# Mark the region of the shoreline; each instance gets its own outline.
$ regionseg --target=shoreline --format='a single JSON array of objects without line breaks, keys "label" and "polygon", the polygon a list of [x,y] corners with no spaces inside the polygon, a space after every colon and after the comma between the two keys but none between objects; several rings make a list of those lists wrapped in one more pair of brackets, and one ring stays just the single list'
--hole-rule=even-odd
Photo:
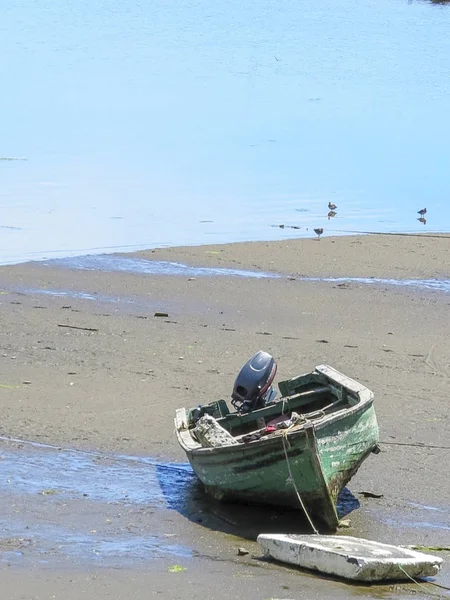
[{"label": "shoreline", "polygon": [[[66,255],[60,250],[56,250],[44,252],[32,252],[29,257],[15,260],[9,259],[4,263],[0,263],[0,268],[11,267],[26,264],[44,263],[52,261],[62,261],[90,256],[109,255],[137,256],[150,254],[156,252],[181,252],[195,255],[197,250],[201,248],[219,248],[257,246],[287,247],[291,244],[295,245],[319,241],[313,233],[307,237],[287,237],[276,240],[270,239],[243,240],[212,243],[206,241],[144,247],[144,245],[108,246],[103,249],[96,248],[73,251]],[[402,237],[408,245],[410,240],[450,240],[450,232],[437,231],[433,232],[394,232],[348,231],[341,234],[326,235],[320,239],[333,243],[337,241],[350,239],[355,240],[367,238],[377,238],[391,240]],[[42,258],[32,258],[32,254],[42,254]],[[92,254],[91,250],[96,250]]]},{"label": "shoreline", "polygon": [[282,269],[285,275],[313,277],[325,277],[428,278],[450,278],[450,268],[447,257],[450,252],[450,237],[444,234],[431,237],[425,235],[407,236],[378,235],[327,237],[319,239],[290,239],[277,242],[242,242],[219,245],[186,246],[155,249],[133,253],[133,255],[148,259],[169,260],[174,257],[182,256],[187,264],[198,266],[221,266],[231,268],[258,268],[264,271],[273,271],[278,272]]}]

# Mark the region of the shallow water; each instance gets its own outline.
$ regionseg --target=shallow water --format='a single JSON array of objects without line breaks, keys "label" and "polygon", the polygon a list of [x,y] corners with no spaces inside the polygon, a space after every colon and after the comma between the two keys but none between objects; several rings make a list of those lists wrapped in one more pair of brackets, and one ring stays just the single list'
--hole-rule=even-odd
[{"label": "shallow water", "polygon": [[134,565],[146,560],[170,556],[190,558],[193,550],[178,542],[175,534],[167,534],[163,523],[168,504],[160,482],[165,482],[167,488],[171,487],[173,500],[184,495],[194,479],[189,466],[184,464],[162,464],[150,459],[136,457],[114,456],[60,449],[38,444],[26,444],[19,442],[1,448],[0,473],[0,490],[6,506],[1,519],[0,557],[5,561],[25,559],[29,553],[38,557],[39,562],[47,562],[50,558],[84,563],[93,561],[110,566]]},{"label": "shallow water", "polygon": [[[253,559],[262,560],[261,550],[254,543],[259,533],[310,533],[310,529],[299,517],[299,511],[221,503],[207,496],[187,463],[164,463],[150,457],[84,451],[1,437],[0,442],[0,491],[3,500],[0,521],[0,564],[28,568],[57,567],[151,569],[160,564],[190,569],[194,559],[229,560],[230,553],[235,556],[237,546],[250,544],[254,551]],[[386,503],[383,499],[367,501],[359,511],[360,502],[346,487],[339,498],[338,511],[341,518],[360,513],[359,520],[363,538],[399,543],[421,540],[420,533],[432,528],[435,545],[442,545],[450,528],[450,506],[427,506],[407,499]],[[393,591],[390,585],[371,587],[346,584],[347,593],[355,597],[370,590],[370,597],[391,598]],[[441,586],[450,585],[446,565],[437,580]],[[408,595],[408,585],[395,587],[395,597],[402,598]],[[447,590],[438,588],[443,598]],[[286,566],[281,566],[286,581]]]},{"label": "shallow water", "polygon": [[[60,266],[71,269],[94,270],[162,275],[173,275],[189,277],[205,277],[220,276],[252,278],[281,278],[289,276],[271,272],[244,270],[224,268],[194,267],[180,263],[165,261],[150,261],[143,259],[112,255],[98,255],[61,259],[56,259],[43,263],[49,266]],[[296,276],[296,281],[327,282],[339,284],[349,284],[353,282],[359,284],[410,287],[433,290],[443,292],[450,292],[450,280],[444,279],[410,279],[347,277],[302,277]],[[42,293],[58,294],[56,291],[42,290]]]},{"label": "shallow water", "polygon": [[[1,439],[0,444],[0,491],[4,500],[4,509],[1,516],[0,561],[15,562],[34,556],[40,562],[52,559],[75,560],[81,564],[94,560],[103,566],[138,565],[150,559],[178,556],[188,559],[196,553],[187,533],[183,533],[171,513],[175,513],[203,528],[237,535],[242,538],[255,539],[260,530],[279,531],[289,526],[289,530],[305,531],[305,524],[300,521],[298,511],[221,504],[207,497],[188,464],[180,463],[164,463],[148,457],[105,454],[52,447],[48,445]],[[358,501],[346,488],[341,496],[338,509],[341,517],[360,507]]]},{"label": "shallow water", "polygon": [[[2,8],[0,51],[9,58],[0,66],[7,93],[0,95],[0,109],[3,119],[0,155],[0,224],[2,236],[0,264],[50,257],[161,246],[309,236],[314,227],[323,226],[326,234],[359,231],[450,231],[447,149],[449,136],[450,5],[425,1],[388,0],[287,2],[221,0],[215,3],[198,0],[183,3],[89,2],[50,3],[45,0],[19,0]],[[427,206],[426,224],[418,221],[418,210]],[[337,204],[336,215],[329,217],[328,202]]]},{"label": "shallow water", "polygon": [[[234,536],[253,541],[260,532],[308,532],[307,526],[299,520],[299,511],[221,503],[213,500],[206,495],[188,464],[161,462],[150,457],[82,451],[37,443],[0,438],[0,488],[4,507],[0,521],[2,532],[0,539],[0,562],[11,564],[52,563],[67,562],[81,566],[94,563],[106,567],[139,567],[151,560],[162,559],[187,561],[199,554],[194,540],[208,531],[212,541],[219,532],[231,535],[229,539],[221,537],[220,544],[236,544]],[[401,506],[388,506],[380,499],[362,509],[369,529],[387,525],[394,539],[399,531],[433,529],[444,534],[450,529],[450,506],[425,506],[409,500]],[[358,499],[346,488],[340,496],[338,511],[342,519],[360,507]],[[196,527],[196,535],[189,527]]]},{"label": "shallow water", "polygon": [[165,261],[150,261],[138,258],[132,258],[125,256],[101,254],[103,255],[93,255],[51,260],[44,262],[45,265],[64,268],[84,270],[137,273],[157,275],[181,275],[189,277],[196,276],[230,276],[250,278],[280,278],[280,274],[236,269],[201,267],[193,267],[182,263]]},{"label": "shallow water", "polygon": [[408,507],[406,511],[399,510],[395,511],[386,511],[383,509],[373,509],[369,510],[369,515],[373,518],[380,522],[395,528],[396,527],[405,530],[421,530],[434,529],[443,534],[444,537],[449,535],[450,527],[450,506],[445,507],[439,506],[427,506],[412,502],[407,502],[406,505]]}]

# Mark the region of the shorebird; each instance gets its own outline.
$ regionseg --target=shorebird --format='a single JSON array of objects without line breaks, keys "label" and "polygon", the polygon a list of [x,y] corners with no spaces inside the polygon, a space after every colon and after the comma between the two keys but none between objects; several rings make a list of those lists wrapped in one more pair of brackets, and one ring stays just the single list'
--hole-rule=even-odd
[{"label": "shorebird", "polygon": [[320,236],[322,235],[324,230],[322,229],[324,228],[315,228],[314,231],[317,235],[319,240],[320,240]]},{"label": "shorebird", "polygon": [[416,212],[418,212],[418,214],[420,214],[423,218],[426,213],[427,213],[427,209],[425,208],[422,209]]},{"label": "shorebird", "polygon": [[333,210],[337,209],[337,205],[336,205],[333,203],[329,202],[328,205],[329,210]]},{"label": "shorebird", "polygon": [[327,216],[328,216],[328,219],[335,217],[337,213],[334,210],[330,210]]},{"label": "shorebird", "polygon": [[426,221],[427,222],[425,218],[424,217],[420,217],[419,219],[418,217],[418,221],[425,225],[426,225]]}]

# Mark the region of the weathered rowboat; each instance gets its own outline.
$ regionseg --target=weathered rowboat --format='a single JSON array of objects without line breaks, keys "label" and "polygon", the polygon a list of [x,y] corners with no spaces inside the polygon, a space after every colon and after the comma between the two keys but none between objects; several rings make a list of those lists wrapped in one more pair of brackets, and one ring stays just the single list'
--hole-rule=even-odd
[{"label": "weathered rowboat", "polygon": [[266,504],[298,508],[305,513],[314,529],[336,530],[339,522],[336,506],[339,493],[370,454],[378,451],[378,426],[373,404],[373,394],[369,389],[327,365],[320,365],[312,372],[278,383],[281,399],[267,401],[261,408],[231,411],[224,400],[215,401],[208,405],[191,409],[181,408],[176,411],[175,424],[177,438],[195,473],[204,485],[208,493],[221,500]]}]

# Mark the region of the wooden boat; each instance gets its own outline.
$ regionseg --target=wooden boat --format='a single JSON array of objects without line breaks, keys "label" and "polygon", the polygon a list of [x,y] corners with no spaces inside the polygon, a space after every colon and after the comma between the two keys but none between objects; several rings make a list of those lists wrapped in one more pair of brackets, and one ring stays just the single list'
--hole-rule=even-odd
[{"label": "wooden boat", "polygon": [[230,411],[223,399],[200,408],[193,409],[180,408],[176,411],[175,424],[177,438],[194,471],[209,493],[221,500],[275,505],[297,508],[304,512],[315,530],[319,527],[331,531],[335,530],[339,523],[336,505],[339,493],[371,452],[378,452],[378,426],[373,404],[373,393],[367,388],[327,365],[316,366],[315,371],[278,383],[281,398],[249,412]]}]

